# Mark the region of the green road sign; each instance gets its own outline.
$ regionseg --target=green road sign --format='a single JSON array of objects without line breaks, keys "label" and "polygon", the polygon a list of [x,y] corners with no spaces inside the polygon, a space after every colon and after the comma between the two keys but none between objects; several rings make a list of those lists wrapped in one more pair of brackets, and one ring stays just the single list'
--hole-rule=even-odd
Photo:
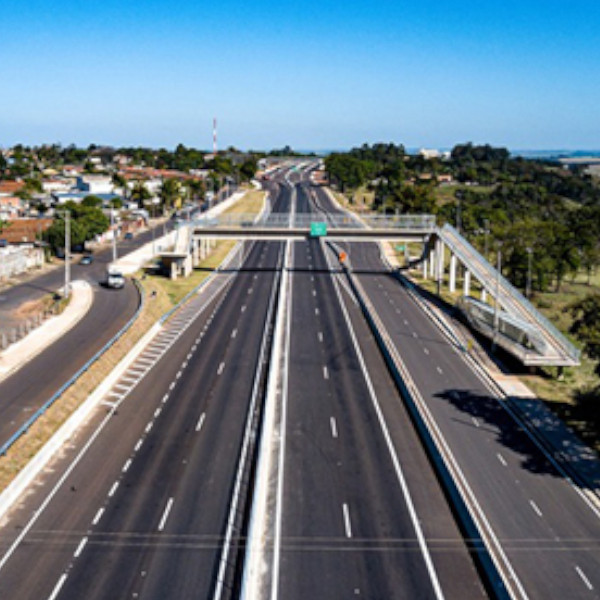
[{"label": "green road sign", "polygon": [[396,250],[400,252],[404,252],[405,250],[405,245],[401,244],[397,245],[396,246]]},{"label": "green road sign", "polygon": [[311,222],[310,227],[310,237],[322,237],[327,235],[327,227],[326,223],[318,222]]}]

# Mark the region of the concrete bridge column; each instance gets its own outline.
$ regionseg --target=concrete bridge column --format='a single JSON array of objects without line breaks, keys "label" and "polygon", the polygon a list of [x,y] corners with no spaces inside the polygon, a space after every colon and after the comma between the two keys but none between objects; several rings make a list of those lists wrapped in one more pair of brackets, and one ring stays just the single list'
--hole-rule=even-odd
[{"label": "concrete bridge column", "polygon": [[482,302],[486,302],[487,298],[487,292],[485,288],[483,288],[481,292],[481,300]]},{"label": "concrete bridge column", "polygon": [[425,257],[423,260],[422,266],[423,272],[423,279],[425,279],[426,280],[428,276],[428,257]]},{"label": "concrete bridge column", "polygon": [[429,273],[431,278],[435,280],[435,275],[436,257],[436,253],[435,249],[430,250],[429,261]]},{"label": "concrete bridge column", "polygon": [[449,291],[453,294],[456,290],[456,274],[457,260],[456,255],[452,253],[450,259],[449,285]]},{"label": "concrete bridge column", "polygon": [[198,266],[200,261],[199,250],[198,238],[193,238],[192,247],[192,263],[194,267]]},{"label": "concrete bridge column", "polygon": [[443,280],[444,273],[445,251],[445,246],[443,242],[439,238],[436,243],[437,247],[436,255],[438,264],[437,265],[437,280],[441,283]]},{"label": "concrete bridge column", "polygon": [[470,294],[470,286],[471,274],[469,270],[465,268],[464,279],[464,285],[463,292],[465,296],[469,296]]}]

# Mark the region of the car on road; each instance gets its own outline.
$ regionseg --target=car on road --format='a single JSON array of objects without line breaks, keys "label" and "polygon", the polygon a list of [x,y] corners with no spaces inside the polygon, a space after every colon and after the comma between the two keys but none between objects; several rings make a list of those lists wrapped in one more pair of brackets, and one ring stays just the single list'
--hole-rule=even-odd
[{"label": "car on road", "polygon": [[126,234],[125,232],[124,239],[127,240],[132,240],[133,238],[133,233],[131,232],[127,232]]},{"label": "car on road", "polygon": [[90,265],[93,261],[93,257],[90,255],[86,255],[82,257],[79,263],[81,265]]}]

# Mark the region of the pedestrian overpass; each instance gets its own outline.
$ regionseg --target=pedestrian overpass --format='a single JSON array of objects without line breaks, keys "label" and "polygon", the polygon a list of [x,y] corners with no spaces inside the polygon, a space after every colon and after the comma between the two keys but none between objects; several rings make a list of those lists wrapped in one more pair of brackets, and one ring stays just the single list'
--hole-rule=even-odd
[{"label": "pedestrian overpass", "polygon": [[[189,250],[196,263],[202,258],[209,240],[222,239],[253,240],[296,240],[318,238],[349,242],[418,242],[422,244],[422,254],[411,264],[421,266],[424,277],[438,282],[438,291],[447,280],[450,292],[456,292],[459,273],[462,279],[463,295],[458,305],[473,328],[516,357],[525,365],[574,366],[579,364],[580,351],[550,322],[455,229],[448,224],[438,228],[434,215],[377,215],[359,216],[349,213],[268,213],[260,216],[236,213],[197,219],[189,224]],[[479,299],[470,296],[474,279],[478,284]],[[487,302],[488,296],[495,300],[493,309]]]}]

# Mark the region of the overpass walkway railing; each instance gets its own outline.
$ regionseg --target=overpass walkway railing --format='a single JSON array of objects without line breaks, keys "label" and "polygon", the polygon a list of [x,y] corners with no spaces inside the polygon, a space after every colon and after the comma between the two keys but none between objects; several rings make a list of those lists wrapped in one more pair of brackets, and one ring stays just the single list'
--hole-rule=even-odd
[{"label": "overpass walkway railing", "polygon": [[540,356],[540,364],[548,364],[548,359],[553,360],[554,364],[573,365],[579,364],[581,351],[573,344],[545,317],[506,279],[502,275],[498,275],[496,270],[452,225],[446,224],[438,230],[438,235],[445,244],[481,283],[490,295],[496,297],[496,285],[498,281],[498,302],[508,313],[521,318],[537,326],[555,352],[557,356]]}]

